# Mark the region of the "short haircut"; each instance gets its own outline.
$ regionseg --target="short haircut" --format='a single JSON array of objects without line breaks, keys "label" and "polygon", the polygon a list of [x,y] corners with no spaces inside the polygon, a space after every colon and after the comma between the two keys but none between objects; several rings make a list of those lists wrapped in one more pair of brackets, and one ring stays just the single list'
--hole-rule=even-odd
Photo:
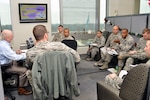
[{"label": "short haircut", "polygon": [[62,27],[63,29],[63,25],[59,25],[58,27]]},{"label": "short haircut", "polygon": [[116,25],[112,27],[118,27],[118,30],[121,30],[119,26]]},{"label": "short haircut", "polygon": [[147,32],[150,33],[150,29],[146,28],[144,28],[142,32],[143,35],[146,31]]},{"label": "short haircut", "polygon": [[125,30],[128,32],[128,29],[126,28],[124,28],[120,31]]},{"label": "short haircut", "polygon": [[144,28],[142,32],[142,34],[143,34],[148,31],[148,28]]},{"label": "short haircut", "polygon": [[64,31],[67,30],[69,31],[69,28],[64,28]]},{"label": "short haircut", "polygon": [[45,34],[46,32],[47,34],[47,30],[45,26],[43,25],[36,25],[33,29],[33,34],[35,38],[37,41],[43,39]]},{"label": "short haircut", "polygon": [[148,28],[147,33],[150,33],[150,29],[149,30]]},{"label": "short haircut", "polygon": [[100,30],[96,31],[102,33],[102,31]]},{"label": "short haircut", "polygon": [[6,29],[2,31],[1,35],[3,40],[4,40],[11,35],[11,33],[10,35],[11,30]]}]

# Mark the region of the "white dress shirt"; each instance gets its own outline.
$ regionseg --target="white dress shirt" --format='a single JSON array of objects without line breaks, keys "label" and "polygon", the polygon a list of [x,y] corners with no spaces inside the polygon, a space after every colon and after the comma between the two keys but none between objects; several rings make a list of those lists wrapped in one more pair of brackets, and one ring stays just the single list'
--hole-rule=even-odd
[{"label": "white dress shirt", "polygon": [[15,54],[17,53],[13,51],[10,46],[10,43],[6,42],[8,41],[2,40],[0,42],[0,64],[2,65],[3,64],[7,64],[11,62],[13,60],[21,60],[26,59],[26,54],[25,53],[19,54]]}]

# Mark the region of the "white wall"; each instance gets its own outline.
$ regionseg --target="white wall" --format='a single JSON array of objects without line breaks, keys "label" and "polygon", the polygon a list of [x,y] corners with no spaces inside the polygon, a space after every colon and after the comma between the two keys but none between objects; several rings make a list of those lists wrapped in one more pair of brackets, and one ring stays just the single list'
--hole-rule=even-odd
[{"label": "white wall", "polygon": [[139,14],[140,0],[107,0],[107,5],[108,3],[107,8],[107,16],[111,16],[126,15]]},{"label": "white wall", "polygon": [[[21,43],[25,43],[25,42],[29,37],[33,37],[34,40],[34,38],[32,32],[33,27],[38,24],[41,24],[46,26],[49,32],[51,32],[51,19],[50,15],[51,17],[50,12],[50,0],[10,0],[11,10],[10,8],[11,13],[12,27],[14,35],[14,39],[13,40],[12,45],[14,49],[15,50],[19,49]],[[20,23],[19,18],[18,3],[47,3],[48,7],[48,22],[44,23]],[[50,36],[51,34],[49,34],[50,38],[50,40],[53,38]]]}]

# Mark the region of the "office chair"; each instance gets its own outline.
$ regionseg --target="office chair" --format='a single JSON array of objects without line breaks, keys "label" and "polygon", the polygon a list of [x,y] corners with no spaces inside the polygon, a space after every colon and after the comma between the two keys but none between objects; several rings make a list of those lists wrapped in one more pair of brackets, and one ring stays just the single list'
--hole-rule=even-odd
[{"label": "office chair", "polygon": [[103,81],[99,81],[97,84],[97,94],[98,100],[149,100],[150,88],[150,70],[148,66],[139,65],[139,66],[134,68],[129,71],[127,76],[125,78],[121,86],[121,89],[119,90],[115,88],[114,88],[108,84],[107,84]]},{"label": "office chair", "polygon": [[[77,41],[75,40],[62,40],[64,41],[60,41],[69,47],[77,51]],[[77,63],[75,63],[75,66],[77,72]]]},{"label": "office chair", "polygon": [[77,50],[77,41],[75,40],[62,40],[64,41],[60,41],[69,47],[75,50]]},{"label": "office chair", "polygon": [[29,40],[26,40],[27,48],[28,49],[32,48],[34,45],[34,43],[31,37],[30,36]]},{"label": "office chair", "polygon": [[2,70],[2,78],[3,82],[4,92],[6,94],[10,97],[11,100],[16,100],[14,99],[17,97],[13,96],[12,95],[10,92],[10,88],[17,88],[19,85],[19,75],[15,73],[10,73],[6,72],[6,70],[10,65],[11,64],[6,64],[4,65],[0,65]]}]

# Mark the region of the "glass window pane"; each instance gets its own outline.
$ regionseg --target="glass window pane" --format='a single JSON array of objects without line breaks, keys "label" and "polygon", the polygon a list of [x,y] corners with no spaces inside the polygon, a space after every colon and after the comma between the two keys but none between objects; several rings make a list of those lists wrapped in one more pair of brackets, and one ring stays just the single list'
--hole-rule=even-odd
[{"label": "glass window pane", "polygon": [[106,17],[106,0],[100,0],[100,30],[103,31],[105,30],[104,18]]},{"label": "glass window pane", "polygon": [[72,31],[78,32],[85,31],[89,31],[89,30],[93,32],[94,31],[95,33],[95,20],[96,16],[95,18],[96,4],[96,0],[77,0],[79,1],[75,0],[63,0],[63,23],[64,27],[66,27],[70,29]]},{"label": "glass window pane", "polygon": [[149,0],[140,0],[140,14],[149,13],[150,13],[150,6],[149,2],[150,2]]},{"label": "glass window pane", "polygon": [[57,30],[57,28],[60,23],[60,11],[59,0],[51,0],[51,21],[52,25],[51,23],[52,27],[52,32],[56,32]]},{"label": "glass window pane", "polygon": [[4,29],[8,29],[12,30],[11,19],[10,6],[10,1],[8,0],[0,0],[0,26],[2,30]]}]

